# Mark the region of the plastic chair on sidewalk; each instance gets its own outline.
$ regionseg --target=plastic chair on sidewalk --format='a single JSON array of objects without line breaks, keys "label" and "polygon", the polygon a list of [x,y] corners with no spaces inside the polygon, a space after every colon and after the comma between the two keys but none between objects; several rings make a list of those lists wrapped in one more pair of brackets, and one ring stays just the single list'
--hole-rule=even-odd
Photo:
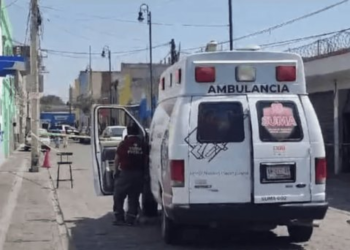
[{"label": "plastic chair on sidewalk", "polygon": [[[73,183],[72,166],[72,161],[69,160],[69,156],[71,156],[74,154],[71,152],[61,152],[56,154],[58,155],[56,156],[60,156],[60,160],[57,162],[58,166],[57,172],[57,176],[56,183],[58,189],[59,187],[59,182],[62,181],[70,181],[71,183],[71,188],[73,188]],[[67,165],[69,166],[70,178],[71,179],[60,179],[60,167],[63,165]],[[64,156],[66,156],[66,160],[63,159]]]}]

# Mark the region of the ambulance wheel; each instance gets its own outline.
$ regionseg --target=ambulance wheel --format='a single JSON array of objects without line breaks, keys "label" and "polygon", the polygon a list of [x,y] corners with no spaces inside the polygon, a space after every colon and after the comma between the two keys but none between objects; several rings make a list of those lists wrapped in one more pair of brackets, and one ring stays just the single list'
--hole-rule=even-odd
[{"label": "ambulance wheel", "polygon": [[149,183],[146,183],[142,194],[142,212],[145,217],[158,217],[158,204],[156,200],[154,198]]},{"label": "ambulance wheel", "polygon": [[168,218],[163,208],[162,210],[162,214],[161,233],[162,237],[165,243],[169,245],[175,245],[179,242],[180,238],[180,233],[179,226],[174,223],[170,218]]},{"label": "ambulance wheel", "polygon": [[292,225],[294,226],[288,226],[288,230],[290,239],[292,242],[299,243],[305,242],[309,241],[313,233],[313,227],[311,226],[296,226]]},{"label": "ambulance wheel", "polygon": [[158,204],[154,199],[153,197],[143,197],[142,201],[143,215],[147,217],[158,217]]}]

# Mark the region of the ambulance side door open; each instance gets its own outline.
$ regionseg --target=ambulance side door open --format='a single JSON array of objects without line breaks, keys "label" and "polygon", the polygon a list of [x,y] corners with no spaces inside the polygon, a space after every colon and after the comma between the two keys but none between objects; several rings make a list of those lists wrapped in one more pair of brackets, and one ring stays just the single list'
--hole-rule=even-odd
[{"label": "ambulance side door open", "polygon": [[254,203],[276,203],[307,202],[311,201],[311,172],[310,143],[307,124],[303,108],[298,96],[277,96],[263,97],[248,96],[251,114],[254,160],[253,167],[254,173],[253,184],[253,191]]},{"label": "ambulance side door open", "polygon": [[107,144],[101,143],[101,135],[106,126],[120,125],[127,126],[130,121],[134,121],[139,126],[139,135],[145,140],[145,147],[148,146],[147,138],[145,130],[141,124],[124,107],[116,105],[95,105],[92,107],[91,118],[91,142],[94,185],[95,191],[98,196],[112,195],[114,186],[113,174],[111,167],[114,163],[114,158],[118,142],[114,147]]}]

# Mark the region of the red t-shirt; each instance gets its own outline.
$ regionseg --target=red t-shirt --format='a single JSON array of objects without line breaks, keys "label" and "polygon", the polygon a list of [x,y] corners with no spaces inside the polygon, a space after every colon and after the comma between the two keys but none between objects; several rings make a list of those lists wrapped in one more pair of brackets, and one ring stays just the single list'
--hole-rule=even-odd
[{"label": "red t-shirt", "polygon": [[145,155],[141,138],[137,136],[126,136],[125,138],[119,145],[116,152],[120,165],[120,169],[123,170],[142,170],[144,169],[145,159]]}]

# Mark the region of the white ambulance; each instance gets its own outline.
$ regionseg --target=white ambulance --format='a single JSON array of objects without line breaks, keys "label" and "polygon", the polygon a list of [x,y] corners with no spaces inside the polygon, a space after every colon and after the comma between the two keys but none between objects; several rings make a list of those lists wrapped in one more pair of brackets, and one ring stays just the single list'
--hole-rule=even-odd
[{"label": "white ambulance", "polygon": [[280,225],[287,226],[291,240],[295,242],[304,242],[309,240],[313,232],[314,220],[324,219],[328,207],[325,190],[326,172],[326,164],[324,144],[320,127],[316,114],[307,94],[303,62],[299,55],[279,52],[243,51],[219,52],[214,51],[191,55],[171,66],[162,74],[159,86],[159,98],[150,129],[150,162],[151,186],[153,195],[162,208],[162,236],[167,243],[175,243],[184,226],[189,225],[208,226],[212,225],[239,226],[261,226],[270,230]]}]

